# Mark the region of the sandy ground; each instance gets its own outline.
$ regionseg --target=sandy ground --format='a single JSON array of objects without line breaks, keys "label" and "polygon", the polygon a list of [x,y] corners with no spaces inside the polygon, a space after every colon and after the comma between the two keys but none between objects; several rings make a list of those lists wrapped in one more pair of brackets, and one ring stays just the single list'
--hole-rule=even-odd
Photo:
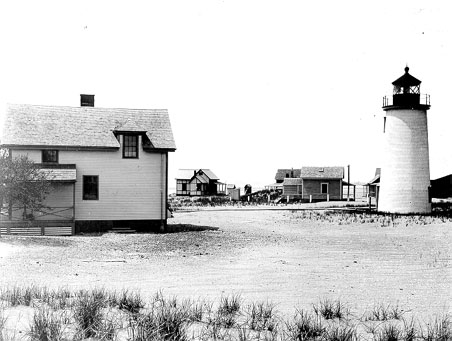
[{"label": "sandy ground", "polygon": [[277,304],[279,312],[292,314],[295,307],[309,308],[320,299],[331,298],[347,302],[352,310],[359,314],[379,303],[397,304],[421,317],[452,312],[452,263],[451,258],[452,222],[423,225],[408,223],[382,227],[380,222],[341,224],[306,218],[306,214],[293,211],[201,211],[195,212],[176,213],[170,224],[189,224],[219,228],[214,230],[165,234],[150,234],[87,236],[43,238],[1,236],[0,242],[0,286],[33,284],[54,287],[64,286],[73,289],[100,287],[119,290],[126,288],[139,291],[145,297],[163,289],[164,294],[195,298],[202,297],[218,300],[222,294],[240,293],[245,300],[269,300]]}]

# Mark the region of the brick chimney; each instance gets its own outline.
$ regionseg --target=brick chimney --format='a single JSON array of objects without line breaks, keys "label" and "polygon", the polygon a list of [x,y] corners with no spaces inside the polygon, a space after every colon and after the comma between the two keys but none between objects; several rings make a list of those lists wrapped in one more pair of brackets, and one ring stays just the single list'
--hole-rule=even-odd
[{"label": "brick chimney", "polygon": [[80,95],[81,103],[80,105],[83,107],[83,106],[94,107],[94,96],[96,95],[82,94]]}]

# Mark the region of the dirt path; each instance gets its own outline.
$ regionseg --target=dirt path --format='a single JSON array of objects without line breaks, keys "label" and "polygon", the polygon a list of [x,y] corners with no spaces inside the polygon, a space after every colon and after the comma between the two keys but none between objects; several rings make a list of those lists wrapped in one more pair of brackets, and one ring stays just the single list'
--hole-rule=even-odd
[{"label": "dirt path", "polygon": [[278,310],[292,313],[295,306],[308,307],[322,298],[339,298],[359,313],[379,302],[397,304],[422,316],[451,312],[452,294],[452,264],[451,260],[452,224],[382,226],[378,223],[355,223],[342,225],[307,218],[296,212],[235,212],[208,212],[176,213],[171,224],[188,224],[217,227],[217,231],[190,232],[159,235],[106,235],[98,237],[40,238],[2,238],[0,245],[21,245],[20,252],[0,254],[0,285],[31,283],[53,287],[66,286],[75,290],[99,286],[119,290],[126,288],[140,291],[145,296],[160,290],[167,294],[183,297],[218,299],[222,294],[241,293],[246,300],[269,300],[278,304]]}]

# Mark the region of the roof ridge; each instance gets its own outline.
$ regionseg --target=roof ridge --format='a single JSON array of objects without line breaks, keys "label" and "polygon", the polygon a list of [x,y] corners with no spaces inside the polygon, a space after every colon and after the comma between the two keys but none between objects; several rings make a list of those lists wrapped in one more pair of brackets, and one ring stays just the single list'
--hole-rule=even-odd
[{"label": "roof ridge", "polygon": [[138,108],[116,107],[101,107],[97,106],[93,107],[87,106],[80,106],[58,105],[51,105],[39,104],[17,103],[8,103],[5,105],[10,106],[25,106],[36,107],[57,108],[71,108],[78,109],[80,108],[92,110],[98,109],[115,110],[124,110],[145,111],[149,110],[158,111],[168,111],[168,109],[162,108]]}]

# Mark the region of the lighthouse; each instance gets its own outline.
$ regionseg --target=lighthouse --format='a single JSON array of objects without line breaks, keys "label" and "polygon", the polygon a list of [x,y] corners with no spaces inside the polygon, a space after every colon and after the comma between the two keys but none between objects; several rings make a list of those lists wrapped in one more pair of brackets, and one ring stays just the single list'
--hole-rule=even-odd
[{"label": "lighthouse", "polygon": [[383,212],[400,213],[431,213],[431,206],[429,193],[430,185],[429,154],[428,140],[427,111],[430,107],[430,95],[420,95],[420,88],[421,81],[409,74],[409,68],[405,67],[405,74],[393,82],[393,97],[383,97],[383,109],[385,113],[384,121],[383,158],[381,167],[380,186],[378,202],[378,210]]}]

